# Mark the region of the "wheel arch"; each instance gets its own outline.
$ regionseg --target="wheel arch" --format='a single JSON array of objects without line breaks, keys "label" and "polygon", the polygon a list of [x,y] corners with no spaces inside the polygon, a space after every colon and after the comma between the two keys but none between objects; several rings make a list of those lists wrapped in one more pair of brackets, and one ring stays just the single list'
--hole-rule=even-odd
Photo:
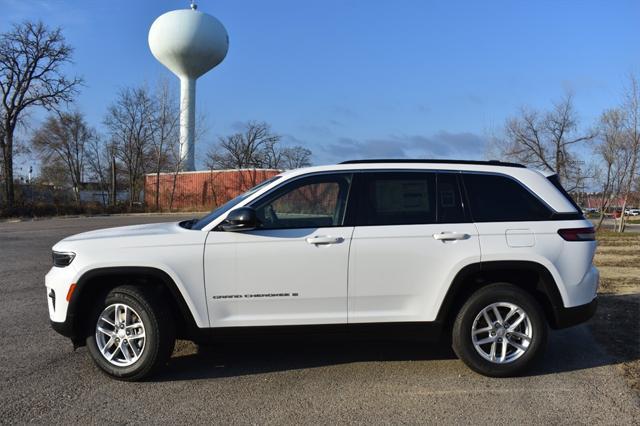
[{"label": "wheel arch", "polygon": [[557,328],[559,322],[557,313],[563,306],[563,300],[554,277],[544,265],[534,261],[488,261],[474,263],[463,267],[454,277],[439,309],[436,320],[444,324],[451,324],[456,314],[471,294],[484,286],[497,282],[506,282],[522,288],[532,294],[543,307],[545,316],[552,327]]},{"label": "wheel arch", "polygon": [[176,322],[176,328],[178,336],[188,338],[195,334],[198,329],[196,322],[190,309],[178,286],[169,274],[160,269],[152,267],[108,267],[93,269],[86,272],[77,280],[75,288],[67,309],[67,317],[71,324],[71,338],[75,346],[83,346],[87,331],[82,329],[83,320],[91,312],[92,302],[105,295],[112,289],[122,284],[131,284],[154,287],[167,301]]}]

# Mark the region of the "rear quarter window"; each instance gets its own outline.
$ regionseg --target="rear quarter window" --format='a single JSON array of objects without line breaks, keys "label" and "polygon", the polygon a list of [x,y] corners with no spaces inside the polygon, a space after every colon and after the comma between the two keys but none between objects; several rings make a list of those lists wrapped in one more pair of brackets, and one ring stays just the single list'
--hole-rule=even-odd
[{"label": "rear quarter window", "polygon": [[553,212],[542,202],[521,184],[513,179],[503,175],[464,173],[463,178],[469,200],[471,213],[474,221],[479,222],[527,221],[550,220]]}]

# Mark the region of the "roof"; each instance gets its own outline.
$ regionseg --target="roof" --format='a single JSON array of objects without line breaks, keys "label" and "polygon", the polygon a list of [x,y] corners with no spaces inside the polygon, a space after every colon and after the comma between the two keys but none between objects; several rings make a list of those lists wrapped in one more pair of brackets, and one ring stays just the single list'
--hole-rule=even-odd
[{"label": "roof", "polygon": [[363,159],[361,160],[350,160],[339,163],[340,164],[364,164],[387,163],[420,163],[443,164],[458,164],[481,165],[527,168],[524,165],[516,163],[504,162],[496,160],[481,161],[479,160],[463,160],[441,159]]}]

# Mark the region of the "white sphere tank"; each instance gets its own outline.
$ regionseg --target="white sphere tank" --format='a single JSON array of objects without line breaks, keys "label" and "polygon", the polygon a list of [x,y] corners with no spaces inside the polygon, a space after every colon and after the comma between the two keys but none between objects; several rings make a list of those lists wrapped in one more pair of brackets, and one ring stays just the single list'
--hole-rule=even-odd
[{"label": "white sphere tank", "polygon": [[221,23],[214,17],[193,9],[183,9],[165,13],[156,19],[149,30],[148,40],[150,49],[155,58],[181,79],[180,141],[182,166],[182,170],[195,170],[194,150],[195,134],[195,93],[196,79],[218,65],[226,56],[229,44],[227,31]]}]

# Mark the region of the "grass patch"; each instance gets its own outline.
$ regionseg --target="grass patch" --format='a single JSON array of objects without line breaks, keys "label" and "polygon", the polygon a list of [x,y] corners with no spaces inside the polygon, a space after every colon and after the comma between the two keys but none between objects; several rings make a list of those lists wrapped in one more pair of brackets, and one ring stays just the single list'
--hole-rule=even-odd
[{"label": "grass patch", "polygon": [[595,337],[606,349],[610,353],[621,361],[620,368],[626,380],[633,389],[640,395],[640,233],[618,233],[610,231],[601,231],[597,233],[598,247],[594,260],[601,274],[599,305],[595,317],[589,324]]}]

